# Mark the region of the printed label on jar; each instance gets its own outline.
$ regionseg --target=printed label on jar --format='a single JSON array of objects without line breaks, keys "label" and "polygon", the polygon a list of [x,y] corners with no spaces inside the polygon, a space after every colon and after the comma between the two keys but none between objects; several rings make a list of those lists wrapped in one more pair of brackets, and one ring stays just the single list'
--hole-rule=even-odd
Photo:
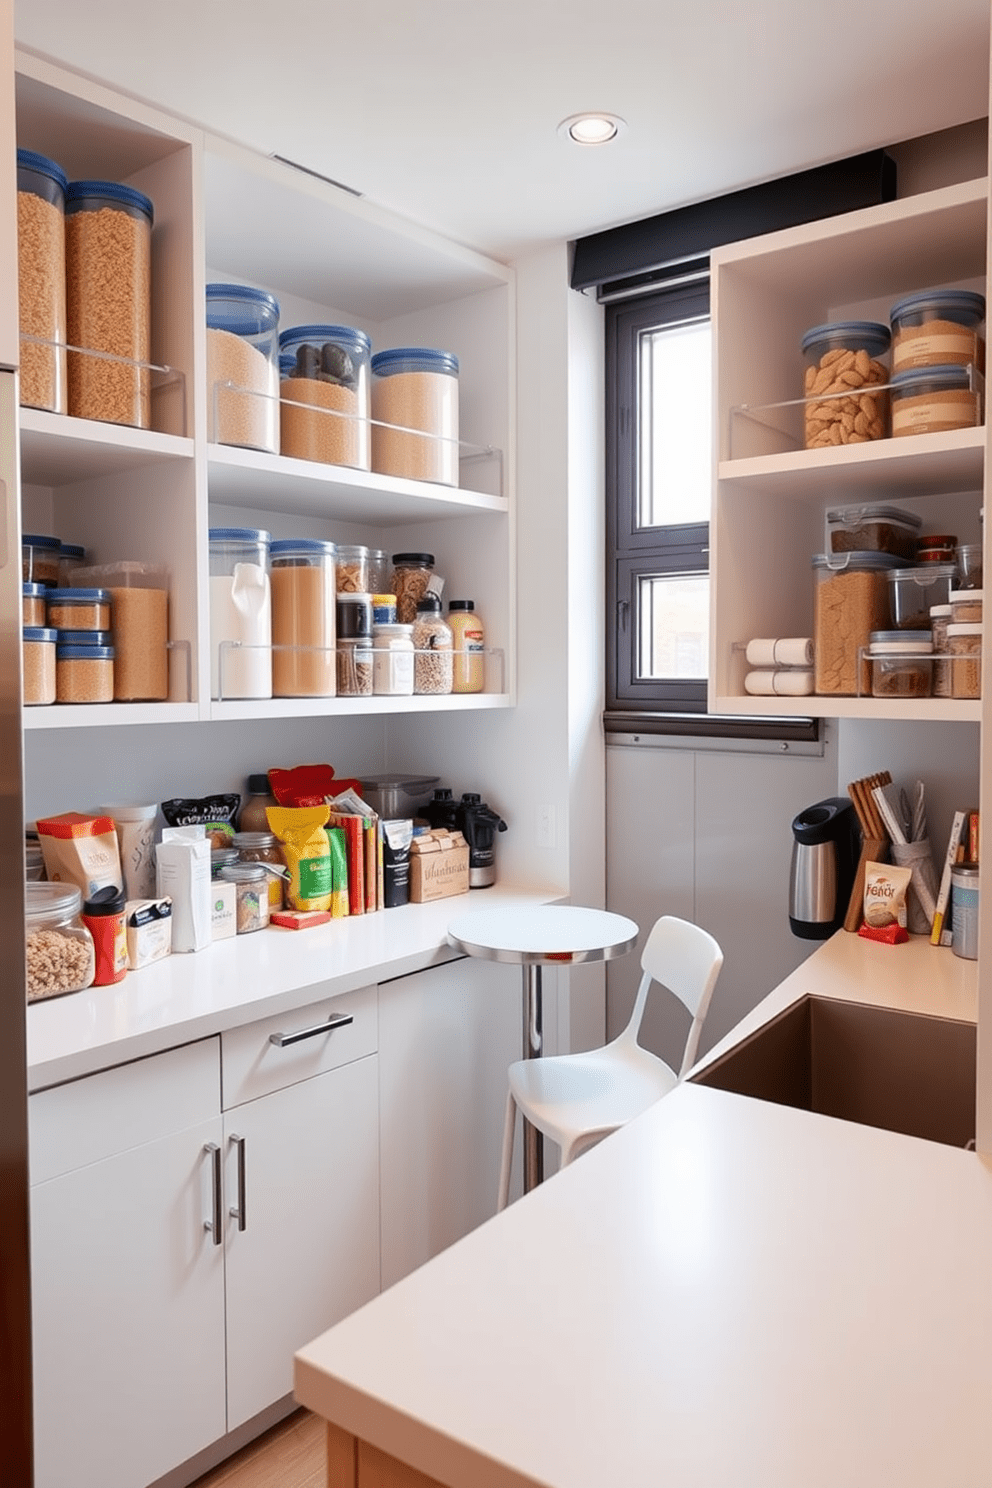
[{"label": "printed label on jar", "polygon": [[927,365],[965,364],[976,360],[976,334],[962,326],[957,332],[932,334],[912,329],[898,333],[893,342],[893,364],[894,370]]},{"label": "printed label on jar", "polygon": [[935,395],[924,395],[893,400],[892,417],[892,435],[944,431],[975,426],[978,422],[975,394],[965,391],[960,394],[943,393]]}]

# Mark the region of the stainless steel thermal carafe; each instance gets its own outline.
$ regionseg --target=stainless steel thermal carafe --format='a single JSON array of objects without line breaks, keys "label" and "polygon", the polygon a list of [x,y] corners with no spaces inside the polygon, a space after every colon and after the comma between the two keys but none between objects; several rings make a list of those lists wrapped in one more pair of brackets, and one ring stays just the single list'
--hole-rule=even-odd
[{"label": "stainless steel thermal carafe", "polygon": [[854,860],[854,821],[851,801],[843,796],[826,799],[805,809],[792,821],[793,841],[789,889],[789,916],[792,932],[801,939],[825,939],[842,925],[853,880]]}]

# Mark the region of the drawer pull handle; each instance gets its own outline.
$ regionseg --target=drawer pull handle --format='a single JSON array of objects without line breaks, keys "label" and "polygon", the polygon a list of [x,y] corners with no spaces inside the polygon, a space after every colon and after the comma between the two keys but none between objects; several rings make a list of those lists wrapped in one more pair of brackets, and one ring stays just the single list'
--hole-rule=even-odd
[{"label": "drawer pull handle", "polygon": [[204,1152],[210,1155],[212,1163],[212,1218],[204,1222],[204,1230],[211,1233],[214,1246],[220,1246],[223,1240],[221,1219],[222,1203],[222,1187],[221,1150],[218,1144],[208,1142],[204,1147]]},{"label": "drawer pull handle", "polygon": [[237,1150],[237,1175],[238,1197],[237,1207],[232,1207],[229,1212],[231,1217],[238,1220],[238,1230],[243,1232],[246,1228],[246,1139],[238,1135],[232,1134],[230,1140]]},{"label": "drawer pull handle", "polygon": [[332,1032],[353,1023],[354,1019],[351,1015],[333,1018],[328,1021],[315,1026],[291,1033],[274,1033],[269,1035],[269,1042],[279,1047],[285,1047],[313,1037]]}]

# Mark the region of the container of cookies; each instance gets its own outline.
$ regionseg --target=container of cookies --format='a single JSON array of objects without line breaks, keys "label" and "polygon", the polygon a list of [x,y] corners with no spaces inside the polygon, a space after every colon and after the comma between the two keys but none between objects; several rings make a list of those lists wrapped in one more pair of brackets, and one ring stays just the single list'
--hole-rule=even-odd
[{"label": "container of cookies", "polygon": [[888,357],[891,339],[889,327],[876,322],[851,321],[822,324],[807,331],[801,341],[804,364],[804,446],[808,449],[867,442],[885,437],[887,430],[888,404],[885,392],[870,392],[871,387],[888,383]]}]

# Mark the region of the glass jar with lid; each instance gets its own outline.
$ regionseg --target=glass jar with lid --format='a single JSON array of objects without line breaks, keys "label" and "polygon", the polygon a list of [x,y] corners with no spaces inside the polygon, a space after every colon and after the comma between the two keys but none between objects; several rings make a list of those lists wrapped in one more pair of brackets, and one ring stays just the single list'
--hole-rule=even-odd
[{"label": "glass jar with lid", "polygon": [[273,541],[270,548],[272,624],[272,689],[274,697],[332,697],[335,693],[335,544],[326,541],[303,539]]},{"label": "glass jar with lid", "polygon": [[269,876],[261,863],[238,861],[221,869],[218,876],[221,881],[230,882],[235,885],[236,901],[236,931],[238,935],[264,929],[269,923],[269,899],[268,882]]},{"label": "glass jar with lid", "polygon": [[969,367],[956,365],[937,365],[903,370],[893,375],[891,391],[891,425],[893,438],[976,427],[982,423],[982,396],[977,387],[973,387]]},{"label": "glass jar with lid", "polygon": [[66,193],[66,272],[68,345],[85,350],[68,352],[68,414],[144,428],[150,428],[151,279],[152,201],[138,190],[112,181],[71,181]]},{"label": "glass jar with lid", "polygon": [[20,341],[19,391],[21,404],[61,414],[66,411],[66,304],[65,203],[68,181],[63,169],[48,157],[26,149],[17,148],[17,172],[18,300]]},{"label": "glass jar with lid", "polygon": [[387,592],[391,573],[391,564],[389,555],[385,550],[369,548],[369,590],[374,594]]},{"label": "glass jar with lid", "polygon": [[269,292],[244,284],[211,283],[206,286],[208,437],[215,442],[279,453],[279,348],[278,343],[279,303]]},{"label": "glass jar with lid", "polygon": [[272,697],[271,620],[271,593],[268,569],[270,534],[263,529],[235,528],[212,528],[209,532],[211,672],[211,696],[215,698],[268,698]]},{"label": "glass jar with lid", "polygon": [[298,458],[366,470],[371,464],[369,421],[369,370],[372,343],[364,332],[348,326],[315,324],[292,327],[280,333],[280,353],[291,356],[293,365],[280,384],[281,453]]},{"label": "glass jar with lid", "polygon": [[[236,862],[267,864],[283,869],[284,861],[274,834],[267,831],[247,830],[235,833],[232,840],[233,847],[236,851]],[[283,906],[283,880],[281,875],[267,873],[267,886],[270,912],[281,910]]]},{"label": "glass jar with lid", "polygon": [[426,594],[418,603],[412,637],[415,653],[414,678],[414,692],[421,695],[451,694],[453,686],[453,638],[451,629],[442,617],[440,600],[436,595]]},{"label": "glass jar with lid", "polygon": [[369,549],[363,545],[347,545],[337,544],[336,549],[336,589],[339,594],[366,594],[371,593],[369,582]]},{"label": "glass jar with lid", "polygon": [[92,985],[95,973],[95,957],[92,939],[81,918],[82,895],[78,887],[62,882],[29,882],[25,886],[27,1001],[34,1001],[81,990]]},{"label": "glass jar with lid", "polygon": [[385,623],[373,626],[373,690],[376,695],[389,695],[408,696],[414,693],[414,660],[415,652],[412,637],[413,627],[394,623]]},{"label": "glass jar with lid", "polygon": [[872,441],[886,436],[887,394],[867,392],[871,387],[888,383],[889,326],[868,321],[846,321],[822,324],[809,329],[802,338],[801,346],[804,362],[804,441],[806,449]]},{"label": "glass jar with lid", "polygon": [[964,366],[971,364],[980,369],[984,366],[984,338],[982,333],[985,314],[985,298],[980,293],[958,289],[931,289],[910,294],[892,305],[890,312],[893,372],[926,366],[954,364]]},{"label": "glass jar with lid", "polygon": [[370,696],[373,692],[372,605],[372,596],[367,593],[339,592],[337,596],[336,616],[337,632],[337,692],[339,696]]},{"label": "glass jar with lid", "polygon": [[416,620],[417,604],[424,596],[434,570],[435,559],[432,553],[420,553],[404,552],[393,554],[393,566],[390,590],[396,595],[397,609],[396,619],[398,623],[411,624]]}]

